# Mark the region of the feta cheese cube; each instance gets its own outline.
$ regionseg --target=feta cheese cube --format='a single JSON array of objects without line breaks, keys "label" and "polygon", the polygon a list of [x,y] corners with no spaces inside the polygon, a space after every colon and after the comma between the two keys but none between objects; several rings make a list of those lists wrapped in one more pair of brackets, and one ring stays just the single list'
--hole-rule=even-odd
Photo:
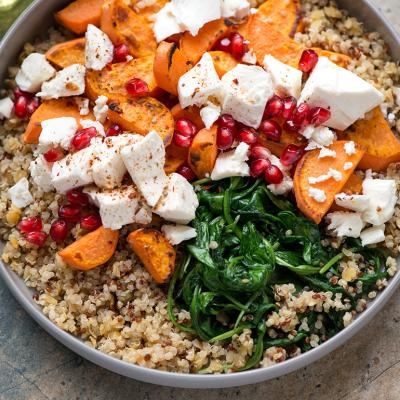
[{"label": "feta cheese cube", "polygon": [[368,196],[364,195],[349,195],[345,193],[341,193],[335,196],[335,201],[338,206],[354,211],[362,213],[368,209],[370,204],[370,200]]},{"label": "feta cheese cube", "polygon": [[230,18],[232,17],[238,19],[242,19],[246,17],[250,12],[251,6],[248,0],[221,0],[221,5],[222,9],[221,12],[223,18]]},{"label": "feta cheese cube", "polygon": [[32,53],[25,58],[17,75],[15,79],[18,86],[21,90],[32,93],[39,91],[43,83],[52,78],[56,73],[56,71],[46,59],[45,55],[37,53]]},{"label": "feta cheese cube", "polygon": [[270,55],[266,55],[263,62],[265,68],[270,74],[272,79],[273,85],[275,92],[280,96],[292,96],[297,99],[301,95],[302,79],[302,72],[299,70],[283,63]]},{"label": "feta cheese cube", "polygon": [[44,152],[51,148],[60,147],[68,151],[72,139],[77,132],[78,126],[76,119],[71,117],[60,117],[47,120],[41,121],[42,131],[39,137],[39,151]]},{"label": "feta cheese cube", "polygon": [[34,200],[29,190],[29,182],[25,177],[20,179],[17,183],[8,190],[8,195],[13,205],[19,208],[23,208],[31,204]]},{"label": "feta cheese cube", "polygon": [[29,168],[31,176],[33,181],[38,187],[38,188],[44,192],[49,192],[53,189],[51,172],[52,170],[52,165],[46,161],[43,155],[39,155],[36,159],[31,162]]},{"label": "feta cheese cube", "polygon": [[153,211],[166,220],[179,224],[187,224],[195,218],[196,210],[199,205],[198,199],[193,187],[181,174],[172,173],[168,178],[168,183],[163,195],[157,204]]},{"label": "feta cheese cube", "polygon": [[113,44],[110,39],[105,33],[95,26],[91,24],[89,24],[86,31],[85,40],[85,64],[88,69],[98,70],[102,70],[106,65],[112,62],[114,53],[114,48]]},{"label": "feta cheese cube", "polygon": [[155,131],[152,131],[140,141],[129,146],[124,147],[121,151],[121,155],[127,169],[133,181],[147,202],[151,207],[155,206],[160,198],[168,182],[167,176],[164,171],[165,159],[165,149],[163,141]]},{"label": "feta cheese cube", "polygon": [[160,228],[166,238],[170,243],[170,244],[174,246],[186,241],[194,238],[198,235],[195,229],[189,226],[183,225],[164,225]]},{"label": "feta cheese cube", "polygon": [[160,42],[164,40],[173,35],[183,32],[185,28],[179,24],[179,23],[173,12],[173,4],[170,2],[165,5],[155,16],[155,22],[153,27],[153,31],[155,35],[157,42]]},{"label": "feta cheese cube", "polygon": [[216,105],[211,102],[208,102],[208,105],[200,110],[200,115],[203,121],[206,128],[209,129],[213,126],[213,124],[217,121],[221,114],[221,107],[220,107]]},{"label": "feta cheese cube", "polygon": [[102,95],[97,98],[95,102],[95,105],[93,109],[94,117],[95,115],[96,120],[103,124],[107,118],[109,106],[107,105],[108,99],[107,97]]},{"label": "feta cheese cube", "polygon": [[11,98],[7,97],[0,100],[0,119],[4,119],[2,118],[8,119],[11,117],[14,106],[14,104]]},{"label": "feta cheese cube", "polygon": [[330,224],[328,227],[329,230],[333,230],[335,234],[339,237],[347,237],[358,238],[364,225],[360,213],[344,212],[334,212],[327,215],[327,219],[330,220]]},{"label": "feta cheese cube", "polygon": [[83,94],[85,90],[85,76],[86,70],[84,66],[79,64],[74,64],[69,66],[58,72],[52,80],[42,83],[41,91],[36,95],[45,99],[57,99],[61,97],[78,96]]},{"label": "feta cheese cube", "polygon": [[221,99],[223,112],[232,115],[238,121],[246,125],[254,128],[258,128],[262,120],[267,101],[272,97],[274,93],[273,86],[270,74],[258,66],[251,66],[240,64],[233,69],[225,74],[222,78],[222,92]]},{"label": "feta cheese cube", "polygon": [[326,200],[327,199],[325,191],[321,189],[310,187],[308,190],[308,192],[309,196],[319,203],[324,203]]},{"label": "feta cheese cube", "polygon": [[88,98],[76,97],[74,99],[79,109],[79,112],[81,116],[85,116],[89,115],[90,111],[89,104],[89,100]]},{"label": "feta cheese cube", "polygon": [[385,241],[385,225],[381,225],[377,226],[374,226],[370,228],[363,230],[360,235],[361,240],[364,247],[368,245],[380,243],[384,241]]},{"label": "feta cheese cube", "polygon": [[370,84],[351,72],[338,66],[325,57],[320,57],[318,62],[305,85],[301,94],[299,101],[300,103],[305,102],[312,106],[320,106],[331,110],[331,117],[325,124],[326,126],[343,131],[374,108],[380,105],[383,101],[383,95]]},{"label": "feta cheese cube", "polygon": [[228,152],[222,153],[218,156],[213,170],[211,174],[211,179],[215,181],[221,180],[229,177],[242,176],[250,176],[250,170],[249,166],[246,161],[250,158],[248,158],[249,145],[243,142],[241,142],[238,147],[234,150]]},{"label": "feta cheese cube", "polygon": [[178,87],[179,99],[182,109],[192,105],[202,106],[207,104],[210,97],[218,97],[221,90],[221,82],[214,66],[213,60],[209,53],[205,53],[197,64],[189,71],[183,75],[179,80]]}]

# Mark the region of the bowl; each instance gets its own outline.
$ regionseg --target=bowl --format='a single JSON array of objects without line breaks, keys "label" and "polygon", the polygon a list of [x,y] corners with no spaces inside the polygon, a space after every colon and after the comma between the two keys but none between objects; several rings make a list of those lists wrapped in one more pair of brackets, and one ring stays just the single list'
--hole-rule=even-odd
[{"label": "bowl", "polygon": [[[400,272],[390,281],[388,286],[352,324],[328,341],[316,348],[295,358],[286,361],[266,368],[224,375],[201,375],[172,373],[149,369],[121,361],[88,346],[82,341],[57,327],[43,314],[32,298],[32,291],[26,287],[23,280],[10,270],[7,266],[0,262],[0,276],[20,304],[49,334],[79,355],[102,367],[124,376],[150,383],[174,387],[187,388],[216,388],[231,387],[252,384],[285,375],[298,369],[306,366],[325,356],[349,340],[377,314],[393,295],[400,283]],[[54,23],[52,13],[67,4],[67,0],[36,0],[19,18],[10,29],[0,44],[0,83],[9,65],[13,65],[24,43],[35,37],[45,34],[47,28]],[[400,36],[369,0],[339,0],[339,5],[361,20],[368,29],[380,32],[386,41],[395,60],[400,61]]]}]

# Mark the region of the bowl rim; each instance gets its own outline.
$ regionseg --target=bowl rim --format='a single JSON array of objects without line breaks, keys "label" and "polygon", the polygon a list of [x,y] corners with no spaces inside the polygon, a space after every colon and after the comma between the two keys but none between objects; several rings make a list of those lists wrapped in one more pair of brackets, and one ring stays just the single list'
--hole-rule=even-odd
[{"label": "bowl rim", "polygon": [[[184,373],[169,372],[143,367],[120,360],[87,345],[79,338],[68,333],[57,326],[44,315],[40,307],[34,303],[30,289],[20,287],[26,283],[0,260],[0,276],[8,288],[19,303],[32,318],[48,333],[75,353],[96,364],[115,373],[149,383],[167,386],[185,388],[196,388],[200,389],[234,387],[257,383],[285,375],[308,365],[327,355],[346,342],[366,325],[382,308],[389,300],[400,284],[400,272],[390,279],[388,286],[370,303],[368,308],[362,313],[347,327],[326,342],[311,350],[287,361],[264,368],[254,369],[247,371],[216,375],[200,375]],[[10,45],[16,32],[21,31],[23,26],[32,15],[39,12],[46,0],[36,0],[23,12],[8,31],[0,43],[0,56],[6,47]],[[370,0],[362,0],[363,4],[374,17],[383,24],[392,41],[398,46],[400,53],[400,35],[391,25]],[[67,1],[61,0],[57,2],[53,1],[52,9]],[[10,57],[6,64],[10,62],[21,49],[17,48],[15,54]]]}]

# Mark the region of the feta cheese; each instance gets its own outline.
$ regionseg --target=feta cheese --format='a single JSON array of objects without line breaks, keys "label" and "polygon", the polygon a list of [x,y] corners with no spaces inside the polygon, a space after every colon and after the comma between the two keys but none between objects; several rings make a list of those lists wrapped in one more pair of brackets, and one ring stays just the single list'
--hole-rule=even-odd
[{"label": "feta cheese", "polygon": [[140,141],[129,146],[124,147],[121,151],[121,155],[127,169],[137,187],[147,202],[151,207],[155,206],[160,198],[168,182],[167,176],[164,171],[165,159],[165,149],[163,141],[155,131],[152,131]]},{"label": "feta cheese", "polygon": [[272,80],[275,92],[280,96],[292,96],[297,99],[301,95],[302,79],[302,72],[299,70],[281,62],[271,55],[267,55],[264,59],[263,63],[266,70],[270,73]]},{"label": "feta cheese", "polygon": [[328,180],[332,177],[331,176],[330,174],[324,174],[317,177],[309,177],[308,180],[309,184],[315,184],[327,181]]},{"label": "feta cheese", "polygon": [[7,118],[5,119],[9,119],[11,117],[14,106],[14,104],[11,98],[7,97],[0,100],[0,119]]},{"label": "feta cheese", "polygon": [[96,120],[103,124],[105,121],[107,117],[109,108],[107,104],[108,100],[108,98],[107,97],[102,95],[97,98],[95,102],[95,105],[93,109],[94,117],[95,115]]},{"label": "feta cheese", "polygon": [[74,99],[79,109],[79,112],[81,116],[85,116],[89,115],[90,111],[89,104],[89,99],[85,98],[76,97]]},{"label": "feta cheese", "polygon": [[46,59],[45,55],[37,53],[32,53],[25,58],[17,75],[15,79],[18,86],[21,90],[32,93],[39,91],[43,83],[52,78],[56,73],[56,71]]},{"label": "feta cheese", "polygon": [[351,162],[346,162],[343,167],[344,171],[346,171],[352,169],[354,164]]},{"label": "feta cheese", "polygon": [[29,168],[31,176],[33,181],[38,187],[38,188],[44,192],[49,192],[53,189],[51,172],[52,170],[52,165],[46,161],[43,155],[39,155],[36,159],[31,162]]},{"label": "feta cheese", "polygon": [[385,241],[385,225],[381,225],[377,226],[374,226],[369,228],[362,231],[360,235],[361,240],[364,247],[368,245],[380,243],[384,241]]},{"label": "feta cheese", "polygon": [[102,70],[105,66],[113,61],[114,50],[114,46],[109,37],[105,33],[95,26],[91,24],[89,24],[86,31],[85,40],[85,64],[88,69],[98,70]]},{"label": "feta cheese", "polygon": [[104,127],[101,122],[88,119],[81,119],[80,122],[81,127],[84,129],[90,128],[92,127],[96,129],[99,135],[105,137],[105,131]]},{"label": "feta cheese", "polygon": [[[332,158],[336,158],[336,151],[330,149],[325,147],[322,147],[319,154],[318,158],[320,159],[330,157]],[[347,169],[349,169],[353,166],[349,166],[351,167]],[[351,162],[350,164],[352,164]]]},{"label": "feta cheese", "polygon": [[325,57],[320,57],[318,62],[305,85],[298,103],[307,103],[311,106],[320,106],[331,110],[331,117],[324,125],[339,130],[345,130],[368,112],[382,103],[384,98],[382,94],[370,84],[351,72],[338,66]]},{"label": "feta cheese", "polygon": [[153,211],[166,220],[180,224],[187,224],[195,218],[196,210],[199,205],[198,199],[193,187],[181,174],[172,173],[168,178],[168,183],[163,195],[157,204]]},{"label": "feta cheese", "polygon": [[41,91],[36,95],[45,99],[57,99],[61,97],[78,96],[83,94],[85,90],[85,75],[86,71],[85,67],[79,64],[74,64],[69,66],[58,72],[52,80],[42,83]]},{"label": "feta cheese", "polygon": [[179,78],[178,86],[179,100],[182,107],[183,108],[193,105],[201,106],[206,105],[210,97],[218,97],[221,89],[221,82],[215,69],[212,58],[209,53],[205,53],[201,59],[196,65],[196,66],[183,75]]},{"label": "feta cheese", "polygon": [[242,62],[247,63],[245,64],[256,65],[257,63],[257,58],[252,49],[251,49],[247,52],[246,52],[242,58]]},{"label": "feta cheese", "polygon": [[334,212],[327,215],[327,219],[330,220],[330,224],[328,227],[329,230],[333,230],[335,234],[339,237],[347,237],[358,238],[364,225],[360,213],[344,212]]},{"label": "feta cheese", "polygon": [[230,114],[238,121],[246,125],[254,128],[258,128],[262,120],[267,101],[273,96],[274,92],[273,86],[270,74],[258,66],[251,66],[240,64],[233,69],[225,74],[222,78],[222,91],[221,95],[222,107],[224,113]]},{"label": "feta cheese", "polygon": [[363,194],[369,197],[370,201],[370,207],[364,212],[363,217],[364,221],[373,225],[382,225],[391,219],[394,214],[395,206],[397,202],[397,195],[396,182],[393,180],[376,179],[368,178],[363,181]]},{"label": "feta cheese", "polygon": [[221,180],[229,177],[242,176],[250,176],[250,169],[246,161],[250,158],[248,158],[249,145],[243,142],[241,142],[238,147],[234,150],[228,152],[222,153],[218,156],[213,170],[211,174],[211,179],[215,181]]},{"label": "feta cheese", "polygon": [[78,126],[76,119],[72,117],[60,117],[47,120],[41,121],[42,131],[39,137],[39,151],[44,152],[51,148],[60,147],[68,151],[72,139],[77,132]]},{"label": "feta cheese", "polygon": [[325,191],[323,190],[311,187],[308,190],[308,192],[309,196],[319,203],[324,203],[326,200],[327,199]]},{"label": "feta cheese", "polygon": [[167,3],[155,16],[155,22],[153,27],[153,31],[155,35],[157,42],[160,42],[164,40],[173,35],[183,32],[184,28],[180,26],[173,12],[173,7],[174,7],[172,3]]},{"label": "feta cheese", "polygon": [[345,193],[340,193],[335,196],[335,201],[338,206],[343,207],[350,210],[362,213],[368,209],[370,204],[370,200],[368,196],[364,195],[349,195]]},{"label": "feta cheese", "polygon": [[251,6],[248,0],[221,0],[221,13],[223,18],[230,18],[232,17],[238,19],[242,19],[246,17],[250,12]]},{"label": "feta cheese", "polygon": [[343,178],[343,176],[341,172],[335,169],[331,168],[330,167],[328,172],[330,175],[335,181],[340,182]]},{"label": "feta cheese", "polygon": [[321,149],[330,145],[333,144],[337,137],[335,133],[331,129],[321,126],[316,128],[310,127],[306,128],[302,133],[303,136],[310,140],[305,150],[312,150],[317,148]]},{"label": "feta cheese", "polygon": [[23,208],[31,204],[34,200],[29,190],[29,182],[25,177],[20,179],[17,183],[8,190],[8,195],[13,205],[19,208]]},{"label": "feta cheese", "polygon": [[174,246],[186,241],[194,238],[198,235],[195,229],[189,226],[183,225],[164,225],[160,228],[166,238],[170,243],[170,244]]},{"label": "feta cheese", "polygon": [[208,105],[200,110],[200,115],[203,121],[206,128],[209,129],[213,126],[213,124],[217,121],[221,114],[221,107],[220,107],[216,105],[211,102],[208,102]]},{"label": "feta cheese", "polygon": [[284,195],[290,192],[293,188],[293,181],[289,174],[284,174],[284,177],[281,183],[277,184],[270,184],[266,187],[275,195]]},{"label": "feta cheese", "polygon": [[354,154],[356,154],[356,150],[355,143],[352,141],[348,142],[347,141],[344,145],[345,153],[350,156]]}]

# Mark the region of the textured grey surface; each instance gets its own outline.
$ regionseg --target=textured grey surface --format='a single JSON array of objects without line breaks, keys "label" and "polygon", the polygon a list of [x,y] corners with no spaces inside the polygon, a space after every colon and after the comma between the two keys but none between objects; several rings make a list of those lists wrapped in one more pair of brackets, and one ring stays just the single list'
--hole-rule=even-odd
[{"label": "textured grey surface", "polygon": [[[225,399],[272,399],[365,400],[396,400],[400,398],[400,382],[398,378],[400,371],[400,299],[397,294],[375,320],[349,343],[325,358],[309,367],[282,378],[261,384],[234,389],[200,391],[164,388],[145,384],[124,378],[104,370],[84,360],[59,344],[42,330],[16,303],[4,285],[0,281],[0,400],[17,400],[68,399],[91,400],[128,399],[159,400],[169,399],[184,400],[190,398],[194,400],[206,398],[210,400]],[[400,0],[375,0],[396,26],[400,30]]]}]

